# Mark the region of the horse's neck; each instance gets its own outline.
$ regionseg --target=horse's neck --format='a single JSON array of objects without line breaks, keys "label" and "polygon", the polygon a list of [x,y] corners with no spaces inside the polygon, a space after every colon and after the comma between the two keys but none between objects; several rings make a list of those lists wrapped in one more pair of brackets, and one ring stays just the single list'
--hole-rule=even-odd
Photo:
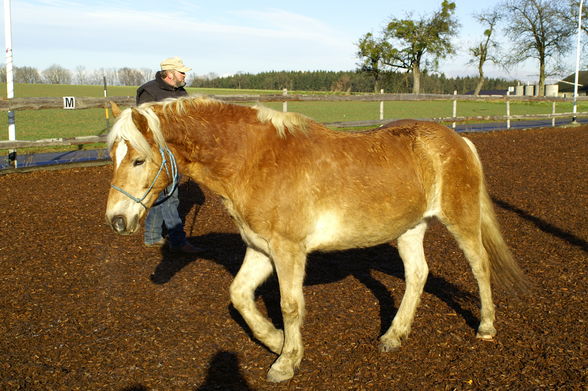
[{"label": "horse's neck", "polygon": [[190,133],[190,137],[187,142],[184,137],[165,137],[168,144],[175,155],[180,173],[188,176],[197,182],[207,187],[211,190],[225,197],[230,190],[243,172],[243,167],[251,152],[251,146],[247,139],[247,135],[229,126],[216,126],[210,129],[200,128]]}]

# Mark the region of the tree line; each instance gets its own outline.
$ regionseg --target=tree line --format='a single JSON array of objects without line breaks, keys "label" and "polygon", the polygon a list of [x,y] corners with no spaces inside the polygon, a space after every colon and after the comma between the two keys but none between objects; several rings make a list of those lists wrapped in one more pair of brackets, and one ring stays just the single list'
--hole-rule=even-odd
[{"label": "tree line", "polygon": [[[353,71],[272,71],[253,74],[240,72],[234,75],[221,77],[214,74],[191,76],[188,81],[189,87],[204,88],[251,89],[260,90],[281,90],[285,88],[291,91],[318,91],[344,93],[359,92],[373,92],[374,84],[371,74],[360,70]],[[123,68],[117,69],[101,69],[94,71],[87,71],[79,67],[73,72],[56,64],[40,72],[35,67],[14,67],[14,83],[101,85],[106,81],[107,85],[138,86],[154,77],[155,71],[144,69]],[[442,73],[429,73],[425,70],[421,77],[421,87],[423,92],[438,94],[450,94],[456,91],[461,94],[473,92],[478,82],[477,77],[472,76],[449,78]],[[382,71],[378,86],[387,93],[407,93],[411,91],[413,79],[409,73],[392,71]],[[486,90],[504,90],[518,82],[499,78],[486,79]],[[6,82],[6,71],[3,66],[0,70],[0,81]]]},{"label": "tree line", "polygon": [[[73,71],[56,64],[55,64],[41,71],[34,67],[26,66],[13,68],[13,82],[18,83],[45,84],[67,84],[90,85],[101,85],[106,81],[107,85],[138,86],[154,77],[155,72],[145,68],[137,69],[127,67],[119,68],[103,68],[95,70],[87,70],[84,66],[79,66]],[[7,78],[5,65],[0,68],[0,82],[6,82]]]},{"label": "tree line", "polygon": [[[374,92],[374,84],[371,75],[361,70],[355,71],[274,71],[255,74],[241,73],[235,75],[220,77],[214,75],[210,76],[195,77],[190,83],[191,87],[210,88],[249,89],[260,89],[279,90],[284,89],[300,91],[319,91],[345,93],[358,92]],[[450,94],[456,91],[461,94],[470,93],[474,91],[478,81],[477,77],[472,76],[449,78],[442,73],[436,73],[430,74],[425,70],[421,77],[422,90],[427,93],[440,94]],[[409,93],[412,89],[412,78],[407,72],[383,71],[380,75],[378,86],[387,93]],[[486,90],[504,90],[517,83],[516,81],[497,78],[491,78],[486,81]]]}]

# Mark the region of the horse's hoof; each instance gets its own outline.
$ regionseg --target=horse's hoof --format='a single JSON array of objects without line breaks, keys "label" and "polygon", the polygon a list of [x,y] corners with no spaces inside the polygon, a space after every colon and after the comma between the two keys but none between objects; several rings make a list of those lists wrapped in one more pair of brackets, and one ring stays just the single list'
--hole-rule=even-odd
[{"label": "horse's hoof", "polygon": [[400,338],[380,338],[379,349],[380,352],[384,352],[385,353],[390,352],[394,352],[400,349],[402,342]]},{"label": "horse's hoof", "polygon": [[272,367],[269,371],[267,377],[267,381],[270,382],[277,383],[285,381],[291,379],[294,375],[294,371],[292,370],[282,370],[276,369]]},{"label": "horse's hoof", "polygon": [[491,327],[486,327],[484,328],[480,327],[476,335],[477,338],[480,339],[488,341],[493,340],[493,339],[496,334],[496,330],[494,327],[490,326]]},{"label": "horse's hoof", "polygon": [[385,353],[394,352],[400,350],[400,345],[396,345],[386,344],[382,342],[379,345],[379,351]]},{"label": "horse's hoof", "polygon": [[495,336],[487,334],[483,334],[477,333],[476,336],[476,338],[486,341],[491,341],[495,338],[493,337]]}]

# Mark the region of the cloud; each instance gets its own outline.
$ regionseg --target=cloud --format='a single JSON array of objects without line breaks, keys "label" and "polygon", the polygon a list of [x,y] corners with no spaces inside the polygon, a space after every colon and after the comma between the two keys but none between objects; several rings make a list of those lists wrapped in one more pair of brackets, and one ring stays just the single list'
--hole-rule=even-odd
[{"label": "cloud", "polygon": [[[116,6],[105,4],[86,3],[71,1],[49,0],[41,1],[17,2],[13,12],[13,29],[18,32],[15,47],[29,51],[28,58],[34,58],[33,53],[37,54],[36,63],[42,62],[60,52],[60,58],[53,58],[46,66],[55,63],[68,67],[83,65],[90,68],[129,66],[135,67],[156,66],[160,59],[172,55],[179,55],[198,64],[206,64],[208,70],[200,69],[204,73],[212,71],[219,73],[241,70],[254,72],[273,69],[280,65],[287,69],[326,69],[325,64],[352,68],[354,51],[352,40],[318,19],[278,9],[226,11],[221,17],[201,16],[191,3],[183,1],[171,11],[159,6],[152,10],[144,6],[139,10],[123,2]],[[100,61],[99,53],[103,54],[101,65],[83,63],[84,58],[92,57]]]}]

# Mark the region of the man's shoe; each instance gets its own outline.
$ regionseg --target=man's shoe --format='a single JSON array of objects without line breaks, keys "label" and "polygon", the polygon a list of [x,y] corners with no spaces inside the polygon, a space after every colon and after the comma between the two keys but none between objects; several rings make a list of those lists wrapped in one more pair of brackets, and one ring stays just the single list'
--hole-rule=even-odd
[{"label": "man's shoe", "polygon": [[145,246],[149,248],[161,248],[166,245],[166,240],[165,238],[161,238],[161,239],[155,242],[149,243],[144,243]]},{"label": "man's shoe", "polygon": [[202,252],[205,250],[203,249],[195,246],[188,242],[185,242],[182,246],[176,247],[171,247],[170,245],[170,250],[175,253],[193,254],[197,254]]}]

